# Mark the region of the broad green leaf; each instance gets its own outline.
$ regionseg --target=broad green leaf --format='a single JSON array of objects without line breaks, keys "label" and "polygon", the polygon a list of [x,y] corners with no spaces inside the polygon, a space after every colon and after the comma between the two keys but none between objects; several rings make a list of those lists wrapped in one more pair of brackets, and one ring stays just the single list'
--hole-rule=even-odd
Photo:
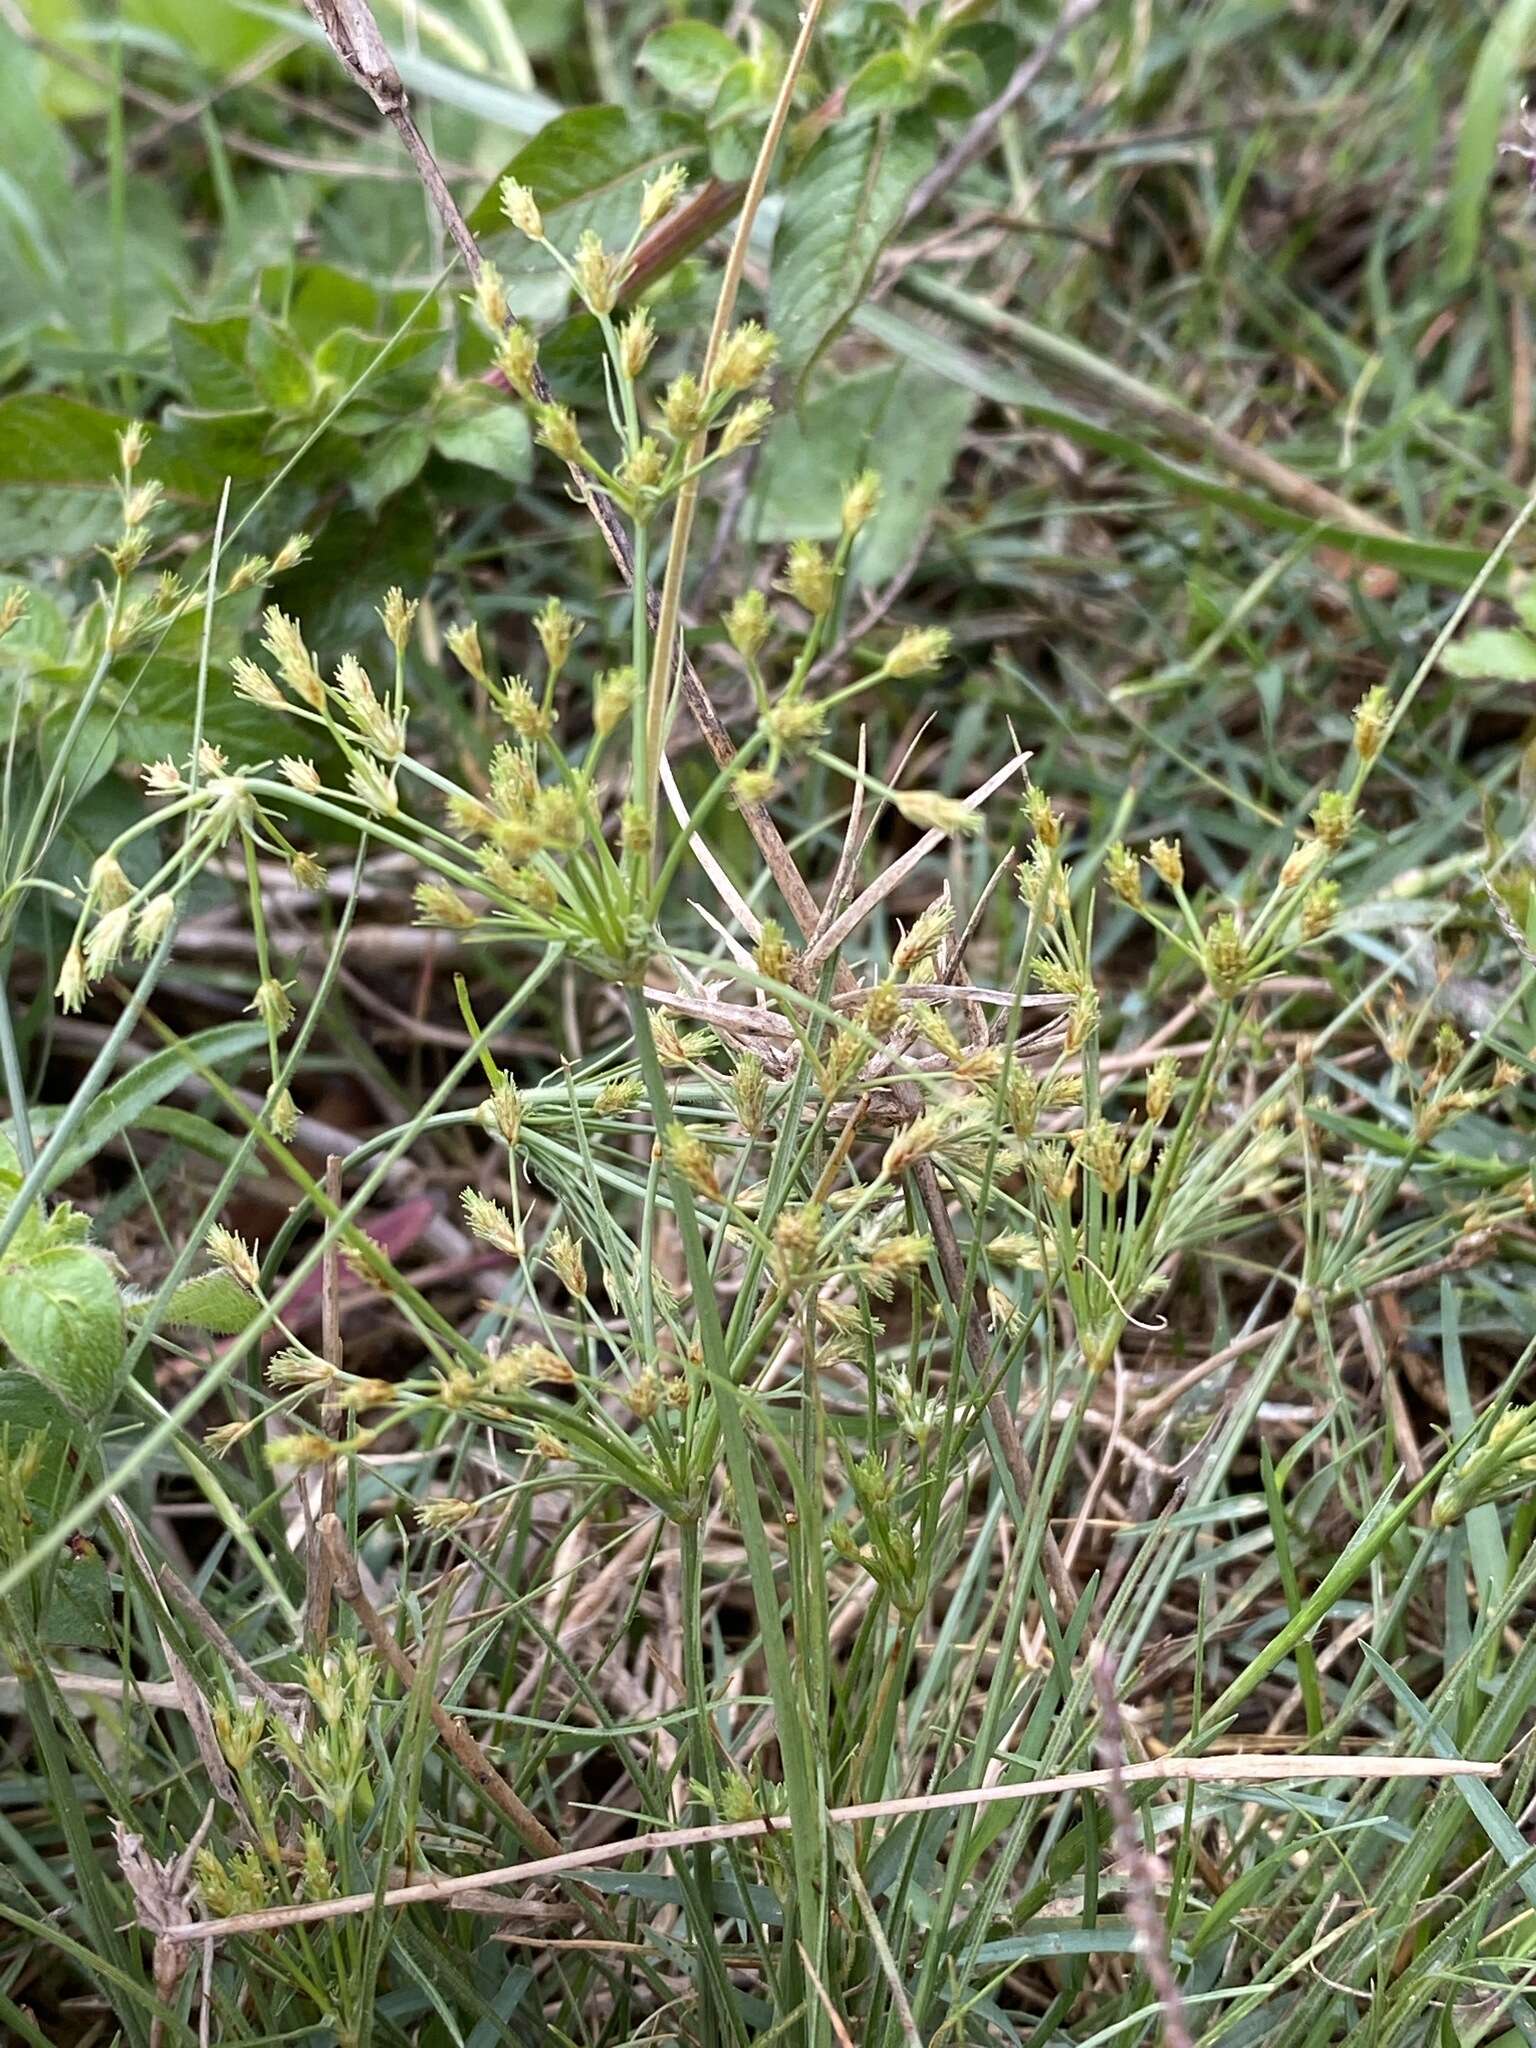
[{"label": "broad green leaf", "polygon": [[367,510],[374,513],[392,496],[412,482],[420,472],[430,452],[433,438],[425,422],[409,418],[367,440],[349,482],[354,498]]},{"label": "broad green leaf", "polygon": [[863,115],[901,109],[912,101],[917,82],[907,57],[900,50],[888,50],[872,58],[860,68],[848,87],[845,108],[848,115]]},{"label": "broad green leaf", "polygon": [[800,412],[778,420],[765,443],[752,494],[756,533],[763,540],[834,539],[840,533],[842,492],[851,478],[867,466],[879,470],[883,489],[877,512],[856,543],[852,573],[863,583],[883,583],[905,562],[946,483],[974,403],[968,393],[922,371],[904,366],[861,374],[826,386]]},{"label": "broad green leaf", "polygon": [[29,1513],[45,1529],[60,1508],[70,1484],[70,1452],[79,1429],[55,1397],[27,1373],[0,1365],[0,1447],[12,1455],[31,1439],[41,1444],[41,1456],[25,1492]]},{"label": "broad green leaf", "polygon": [[[0,486],[54,486],[114,494],[120,467],[116,437],[129,423],[126,418],[57,394],[29,391],[0,400]],[[144,475],[160,479],[169,495],[203,501],[218,494],[224,472],[198,460],[191,451],[172,452],[152,442],[144,463]]]},{"label": "broad green leaf", "polygon": [[261,392],[276,411],[302,414],[311,408],[316,394],[315,374],[306,354],[278,323],[258,314],[251,319],[247,341],[247,365]]},{"label": "broad green leaf", "polygon": [[283,581],[284,608],[300,616],[310,643],[332,664],[341,652],[375,635],[379,629],[375,606],[392,583],[407,591],[424,589],[433,573],[436,536],[432,523],[419,506],[400,495],[387,503],[375,521],[362,511],[346,510],[333,515],[320,530],[314,549],[299,568]]},{"label": "broad green leaf", "polygon": [[1453,676],[1475,680],[1490,680],[1520,683],[1536,681],[1536,641],[1524,633],[1507,629],[1485,628],[1474,631],[1447,648],[1440,660],[1440,668]]},{"label": "broad green leaf", "polygon": [[225,1271],[213,1270],[184,1283],[173,1292],[160,1318],[165,1324],[187,1327],[219,1335],[236,1335],[245,1330],[260,1312],[260,1302]]},{"label": "broad green leaf", "polygon": [[[20,1156],[12,1139],[0,1131],[0,1222],[8,1216],[22,1187],[25,1175]],[[34,1210],[21,1223],[12,1240],[17,1256],[24,1256],[36,1247],[45,1226],[40,1205],[34,1205]]]},{"label": "broad green leaf", "polygon": [[208,320],[172,319],[169,332],[172,356],[185,395],[195,406],[214,411],[236,411],[251,407],[256,397],[256,385],[246,363],[250,320],[245,314]]},{"label": "broad green leaf", "polygon": [[709,107],[726,72],[739,60],[741,53],[734,42],[719,28],[703,21],[688,20],[669,23],[655,31],[640,49],[639,64],[666,93],[695,106]]},{"label": "broad green leaf", "polygon": [[[193,663],[158,658],[140,677],[130,679],[132,689],[116,728],[117,752],[129,759],[147,763],[167,755],[184,756],[193,723],[197,691],[197,670]],[[236,696],[223,673],[210,676],[203,736],[236,760],[269,757],[291,745],[292,727],[280,713]]]},{"label": "broad green leaf", "polygon": [[102,1419],[111,1402],[124,1356],[124,1321],[116,1284],[99,1252],[73,1245],[10,1259],[0,1268],[0,1339],[18,1366],[33,1374],[70,1409],[81,1416]]},{"label": "broad green leaf", "polygon": [[532,441],[526,415],[516,406],[476,394],[468,404],[461,402],[435,428],[432,438],[436,450],[448,459],[492,471],[514,483],[525,483],[532,473]]},{"label": "broad green leaf", "polygon": [[38,1623],[38,1639],[48,1648],[108,1649],[112,1642],[112,1590],[105,1560],[91,1544],[65,1548],[46,1580],[46,1596]]},{"label": "broad green leaf", "polygon": [[124,17],[156,30],[180,45],[218,77],[246,64],[274,40],[275,30],[232,6],[207,7],[202,0],[123,0]]},{"label": "broad green leaf", "polygon": [[[508,162],[505,172],[532,190],[547,218],[598,199],[670,163],[696,155],[703,145],[698,120],[670,110],[632,117],[616,106],[577,109],[560,115]],[[478,234],[505,229],[498,180],[473,211],[470,226]]]},{"label": "broad green leaf", "polygon": [[898,226],[909,195],[935,160],[935,131],[927,115],[913,114],[833,125],[814,146],[790,186],[774,243],[769,302],[769,323],[778,337],[784,366],[801,378],[854,312],[864,294],[882,250]]}]

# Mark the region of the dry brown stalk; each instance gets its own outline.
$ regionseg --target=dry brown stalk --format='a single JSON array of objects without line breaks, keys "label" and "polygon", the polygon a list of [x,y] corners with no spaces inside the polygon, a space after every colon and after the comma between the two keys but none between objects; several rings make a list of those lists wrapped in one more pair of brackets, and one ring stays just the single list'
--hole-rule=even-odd
[{"label": "dry brown stalk", "polygon": [[[189,1942],[210,1941],[340,1918],[380,1908],[442,1903],[495,1886],[553,1879],[580,1870],[621,1862],[639,1852],[660,1853],[789,1832],[791,1821],[783,1816],[658,1831],[483,1872],[427,1880],[385,1890],[171,1926],[166,1939]],[[1503,1766],[1491,1761],[1363,1755],[1350,1756],[1253,1754],[1163,1758],[1126,1765],[1120,1774],[1123,1784],[1256,1783],[1349,1779],[1354,1781],[1497,1776]],[[923,1814],[959,1812],[1009,1801],[1030,1800],[1106,1789],[1111,1772],[1100,1767],[1014,1785],[999,1785],[857,1803],[828,1809],[824,1819],[834,1825]]]}]

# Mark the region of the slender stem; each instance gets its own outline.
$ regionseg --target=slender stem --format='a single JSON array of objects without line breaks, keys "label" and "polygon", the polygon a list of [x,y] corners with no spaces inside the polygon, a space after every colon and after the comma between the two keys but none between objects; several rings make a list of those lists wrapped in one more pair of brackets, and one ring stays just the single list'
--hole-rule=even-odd
[{"label": "slender stem", "polygon": [[[814,1957],[822,1951],[824,1934],[821,1898],[825,1865],[824,1806],[808,1740],[809,1722],[790,1660],[772,1554],[758,1498],[757,1481],[744,1404],[729,1367],[710,1262],[691,1186],[669,1163],[674,1216],[683,1247],[706,1374],[718,1423],[749,1571],[783,1763],[790,1812],[796,1827],[794,1862],[796,1899],[803,1939]],[[672,1120],[671,1104],[643,993],[631,988],[628,1000],[639,1065],[658,1132]],[[824,2037],[819,2027],[812,2034],[812,2048]]]},{"label": "slender stem", "polygon": [[[0,1005],[0,1068],[10,1109],[13,1137],[24,1175],[32,1169],[36,1156],[27,1108],[27,1100],[16,1040],[10,1001],[8,997]],[[14,938],[8,934],[0,952],[0,984],[7,990],[11,987],[10,969]]]},{"label": "slender stem", "polygon": [[[704,359],[700,385],[708,395],[713,369],[732,322],[752,231],[795,94],[826,0],[809,0],[800,17],[800,30],[788,61],[744,199],[722,279]],[[645,764],[648,779],[641,787],[642,800],[655,812],[660,759],[677,656],[682,585],[698,499],[699,479],[695,474],[684,481],[675,506],[647,692]],[[705,435],[701,431],[689,448],[686,467],[691,471],[704,455]]]}]

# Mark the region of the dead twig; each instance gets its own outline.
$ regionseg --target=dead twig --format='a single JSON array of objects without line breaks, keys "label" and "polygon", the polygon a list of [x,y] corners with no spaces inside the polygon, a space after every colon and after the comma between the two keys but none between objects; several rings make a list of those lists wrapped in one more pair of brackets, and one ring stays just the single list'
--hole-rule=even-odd
[{"label": "dead twig", "polygon": [[[429,1879],[409,1885],[169,1927],[168,1940],[199,1941],[255,1934],[387,1908],[454,1901],[462,1893],[482,1892],[493,1886],[540,1881],[625,1860],[640,1852],[659,1853],[787,1833],[793,1823],[780,1815],[623,1837],[593,1846],[484,1872]],[[1120,1773],[1122,1784],[1244,1784],[1347,1779],[1358,1782],[1462,1777],[1495,1778],[1502,1764],[1479,1760],[1356,1755],[1351,1756],[1254,1754],[1159,1758],[1125,1766]],[[864,1802],[827,1809],[824,1819],[833,1825],[934,1813],[955,1813],[1012,1801],[1030,1800],[1104,1790],[1111,1773],[1100,1767],[1014,1785],[998,1785]]]}]

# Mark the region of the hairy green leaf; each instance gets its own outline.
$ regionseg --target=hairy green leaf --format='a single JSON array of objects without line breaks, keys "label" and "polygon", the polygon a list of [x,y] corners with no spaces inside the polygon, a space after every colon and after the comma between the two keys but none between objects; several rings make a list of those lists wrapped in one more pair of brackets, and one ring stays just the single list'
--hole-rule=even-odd
[{"label": "hairy green leaf", "polygon": [[917,113],[833,125],[816,144],[791,184],[774,244],[769,309],[786,369],[802,377],[858,307],[883,248],[899,225],[908,196],[935,159],[935,129],[926,115]]}]

